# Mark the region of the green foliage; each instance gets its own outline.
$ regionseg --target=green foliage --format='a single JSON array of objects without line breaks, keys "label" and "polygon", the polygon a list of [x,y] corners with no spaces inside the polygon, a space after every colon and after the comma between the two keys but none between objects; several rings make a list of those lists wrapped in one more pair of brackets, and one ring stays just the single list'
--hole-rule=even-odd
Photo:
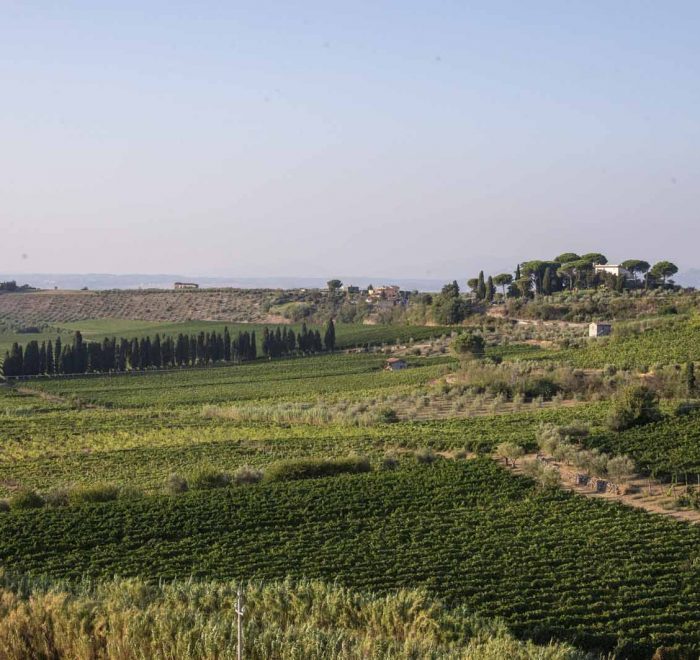
[{"label": "green foliage", "polygon": [[629,386],[623,389],[612,398],[612,408],[608,420],[608,426],[615,431],[622,431],[633,427],[642,425],[659,420],[661,416],[658,397],[655,392],[646,386]]},{"label": "green foliage", "polygon": [[193,473],[188,482],[193,490],[202,490],[222,488],[228,486],[231,482],[231,476],[226,472],[210,467],[202,467]]},{"label": "green foliage", "polygon": [[[402,589],[392,593],[362,593],[318,580],[287,580],[242,586],[245,607],[243,621],[244,657],[248,660],[275,660],[373,658],[425,658],[447,660],[585,660],[585,656],[568,645],[548,643],[542,646],[515,639],[500,620],[489,621],[475,617],[461,608],[455,611],[429,595],[425,589]],[[28,658],[69,658],[104,657],[94,650],[106,650],[104,656],[126,658],[146,657],[158,660],[185,658],[189,660],[232,659],[236,653],[236,600],[241,584],[227,580],[184,580],[149,582],[142,579],[117,579],[74,585],[0,576],[5,584],[0,587],[0,643],[4,660],[24,660]]]},{"label": "green foliage", "polygon": [[166,492],[171,495],[175,495],[189,491],[189,486],[186,479],[177,474],[174,473],[169,475],[166,481]]},{"label": "green foliage", "polygon": [[77,505],[89,503],[99,503],[113,501],[119,497],[119,490],[118,486],[111,484],[102,484],[98,483],[92,485],[75,488],[70,491],[68,497],[71,504]]},{"label": "green foliage", "polygon": [[482,336],[478,334],[469,332],[465,332],[458,335],[452,342],[452,347],[455,353],[460,357],[465,357],[478,358],[483,357],[485,350],[485,342]]},{"label": "green foliage", "polygon": [[371,471],[371,466],[369,460],[363,457],[350,456],[345,458],[329,459],[315,458],[280,461],[273,463],[265,470],[264,477],[266,481],[290,481],[333,476],[345,473],[357,474]]},{"label": "green foliage", "polygon": [[378,420],[380,423],[391,424],[396,423],[400,421],[397,413],[395,409],[388,407],[386,407],[379,410],[378,415]]},{"label": "green foliage", "polygon": [[9,508],[12,510],[22,510],[42,508],[45,503],[42,497],[33,490],[25,489],[17,492],[9,498]]}]

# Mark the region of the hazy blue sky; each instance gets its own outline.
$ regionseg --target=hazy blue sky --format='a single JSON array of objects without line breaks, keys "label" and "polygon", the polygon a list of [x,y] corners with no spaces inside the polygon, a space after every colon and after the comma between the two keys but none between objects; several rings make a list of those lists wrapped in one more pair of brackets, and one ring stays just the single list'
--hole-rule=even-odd
[{"label": "hazy blue sky", "polygon": [[700,265],[700,2],[627,0],[332,2],[183,2],[3,1],[0,19],[0,188],[1,272],[165,272],[244,275],[331,275],[335,273],[449,278],[510,266],[520,258],[549,258],[562,251],[605,251],[611,260],[672,258],[683,268]]}]

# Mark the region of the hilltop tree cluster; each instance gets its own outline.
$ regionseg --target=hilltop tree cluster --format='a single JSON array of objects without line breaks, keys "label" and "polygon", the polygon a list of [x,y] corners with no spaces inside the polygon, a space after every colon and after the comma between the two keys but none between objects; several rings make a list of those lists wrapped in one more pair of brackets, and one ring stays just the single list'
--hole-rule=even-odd
[{"label": "hilltop tree cluster", "polygon": [[570,252],[559,255],[552,260],[530,260],[517,265],[514,275],[503,273],[485,278],[482,270],[477,278],[468,279],[468,285],[477,300],[493,301],[499,286],[504,297],[530,297],[534,295],[549,295],[561,291],[582,288],[587,289],[602,286],[618,291],[631,288],[654,288],[667,286],[669,280],[678,270],[676,265],[668,261],[661,261],[652,266],[648,262],[638,259],[625,260],[620,265],[631,274],[631,279],[604,272],[596,272],[595,266],[608,264],[607,258],[602,253],[589,253],[582,255]]}]

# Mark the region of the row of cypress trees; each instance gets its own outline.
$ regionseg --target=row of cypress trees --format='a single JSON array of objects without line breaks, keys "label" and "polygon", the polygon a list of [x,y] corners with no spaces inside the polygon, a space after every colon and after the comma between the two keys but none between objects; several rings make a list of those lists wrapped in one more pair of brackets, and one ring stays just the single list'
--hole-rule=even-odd
[{"label": "row of cypress trees", "polygon": [[263,332],[262,347],[263,354],[267,357],[279,357],[296,353],[308,354],[320,352],[324,350],[333,351],[336,343],[334,322],[331,318],[327,325],[322,340],[319,330],[309,330],[304,322],[300,332],[296,333],[291,329],[277,327],[275,331],[265,328]]},{"label": "row of cypress trees", "polygon": [[[242,331],[232,339],[227,326],[221,334],[215,331],[162,337],[157,333],[154,338],[106,338],[101,342],[85,342],[80,332],[76,332],[71,343],[64,344],[59,336],[54,343],[50,340],[46,342],[30,341],[24,348],[16,342],[5,356],[3,370],[5,377],[47,374],[68,374],[135,370],[203,365],[225,361],[241,362],[257,359],[257,341],[255,332]],[[304,325],[298,334],[287,328],[274,330],[264,329],[262,347],[265,357],[279,357],[296,353],[314,353],[335,348],[335,329],[332,319],[327,326],[323,342],[318,330],[310,330]]]}]

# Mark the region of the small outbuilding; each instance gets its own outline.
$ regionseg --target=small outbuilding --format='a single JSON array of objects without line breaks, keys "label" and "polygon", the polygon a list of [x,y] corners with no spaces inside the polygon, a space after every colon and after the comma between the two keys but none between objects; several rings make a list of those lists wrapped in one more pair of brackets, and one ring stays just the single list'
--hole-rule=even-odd
[{"label": "small outbuilding", "polygon": [[385,370],[392,371],[397,371],[405,369],[408,366],[404,359],[398,358],[390,358],[386,360]]},{"label": "small outbuilding", "polygon": [[589,337],[601,337],[610,336],[612,333],[612,325],[608,323],[598,323],[594,322],[589,324]]}]

